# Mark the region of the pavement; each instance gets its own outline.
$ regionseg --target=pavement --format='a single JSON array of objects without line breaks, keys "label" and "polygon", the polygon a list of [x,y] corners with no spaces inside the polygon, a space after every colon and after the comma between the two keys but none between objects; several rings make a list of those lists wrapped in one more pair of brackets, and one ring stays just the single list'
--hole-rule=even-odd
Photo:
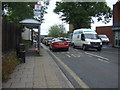
[{"label": "pavement", "polygon": [[45,48],[46,47],[42,47],[41,50],[41,52],[42,56],[38,56],[36,52],[35,53],[34,48],[30,48],[27,52],[26,55],[26,59],[25,63],[23,63],[18,65],[10,76],[10,78],[6,83],[5,81],[2,85],[3,90],[5,88],[74,88],[70,81],[69,81],[65,75],[61,70],[54,60],[49,54]]}]

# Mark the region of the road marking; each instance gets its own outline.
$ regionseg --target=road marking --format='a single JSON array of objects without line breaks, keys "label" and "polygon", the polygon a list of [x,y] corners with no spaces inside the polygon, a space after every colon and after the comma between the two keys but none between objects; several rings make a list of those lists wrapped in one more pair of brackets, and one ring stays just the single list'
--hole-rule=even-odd
[{"label": "road marking", "polygon": [[71,56],[67,54],[65,55],[68,56],[70,59]]},{"label": "road marking", "polygon": [[69,53],[71,52],[66,52]]},{"label": "road marking", "polygon": [[74,54],[71,54],[71,56],[76,57]]},{"label": "road marking", "polygon": [[120,54],[120,53],[116,52],[115,52],[103,51],[104,52],[116,54]]},{"label": "road marking", "polygon": [[67,52],[62,52],[60,53],[65,54]]},{"label": "road marking", "polygon": [[107,61],[102,59],[98,58],[99,61],[104,61],[102,62],[111,63]]},{"label": "road marking", "polygon": [[79,56],[81,55],[77,56],[77,57],[81,57]]},{"label": "road marking", "polygon": [[103,59],[108,61],[109,59],[104,57],[93,54],[85,52],[87,54],[91,56],[97,57],[98,58]]},{"label": "road marking", "polygon": [[77,73],[75,73],[65,64],[57,57],[48,49],[47,50],[51,53],[52,57],[53,55],[57,61],[66,69],[69,73],[76,81],[82,88],[86,90],[87,87],[87,90],[91,90],[89,86],[82,81],[76,74]]},{"label": "road marking", "polygon": [[79,50],[75,49],[73,50],[77,51]]}]

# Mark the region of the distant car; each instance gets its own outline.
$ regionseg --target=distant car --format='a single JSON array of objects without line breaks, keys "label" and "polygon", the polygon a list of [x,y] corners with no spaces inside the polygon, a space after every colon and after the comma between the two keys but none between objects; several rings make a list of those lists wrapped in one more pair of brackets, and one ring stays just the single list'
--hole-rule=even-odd
[{"label": "distant car", "polygon": [[63,38],[56,38],[52,39],[52,41],[50,43],[49,47],[52,51],[59,50],[63,49],[67,51],[69,50],[69,43]]},{"label": "distant car", "polygon": [[71,44],[71,39],[67,38],[63,38],[69,43],[70,46]]},{"label": "distant car", "polygon": [[98,36],[101,40],[103,44],[108,44],[109,42],[109,37],[108,39],[107,35],[98,35]]},{"label": "distant car", "polygon": [[48,46],[50,43],[50,41],[54,38],[52,37],[46,37],[42,40],[43,44],[44,44]]}]

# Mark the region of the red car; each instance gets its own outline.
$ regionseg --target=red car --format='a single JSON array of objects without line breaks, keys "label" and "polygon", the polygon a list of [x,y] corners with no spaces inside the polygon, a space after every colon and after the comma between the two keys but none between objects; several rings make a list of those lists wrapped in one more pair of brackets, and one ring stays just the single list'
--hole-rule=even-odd
[{"label": "red car", "polygon": [[61,38],[56,38],[52,39],[52,41],[50,43],[49,48],[53,51],[60,49],[63,49],[67,51],[69,50],[69,44],[65,39]]}]

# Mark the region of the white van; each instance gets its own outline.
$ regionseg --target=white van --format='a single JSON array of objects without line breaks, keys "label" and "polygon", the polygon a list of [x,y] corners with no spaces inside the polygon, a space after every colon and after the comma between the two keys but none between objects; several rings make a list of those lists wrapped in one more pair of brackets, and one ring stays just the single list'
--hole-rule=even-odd
[{"label": "white van", "polygon": [[102,47],[102,42],[95,31],[90,29],[76,29],[78,30],[74,30],[72,40],[72,46],[75,48],[77,46],[81,47],[83,50],[86,50],[90,48],[94,48],[98,50],[99,51],[101,51]]}]

